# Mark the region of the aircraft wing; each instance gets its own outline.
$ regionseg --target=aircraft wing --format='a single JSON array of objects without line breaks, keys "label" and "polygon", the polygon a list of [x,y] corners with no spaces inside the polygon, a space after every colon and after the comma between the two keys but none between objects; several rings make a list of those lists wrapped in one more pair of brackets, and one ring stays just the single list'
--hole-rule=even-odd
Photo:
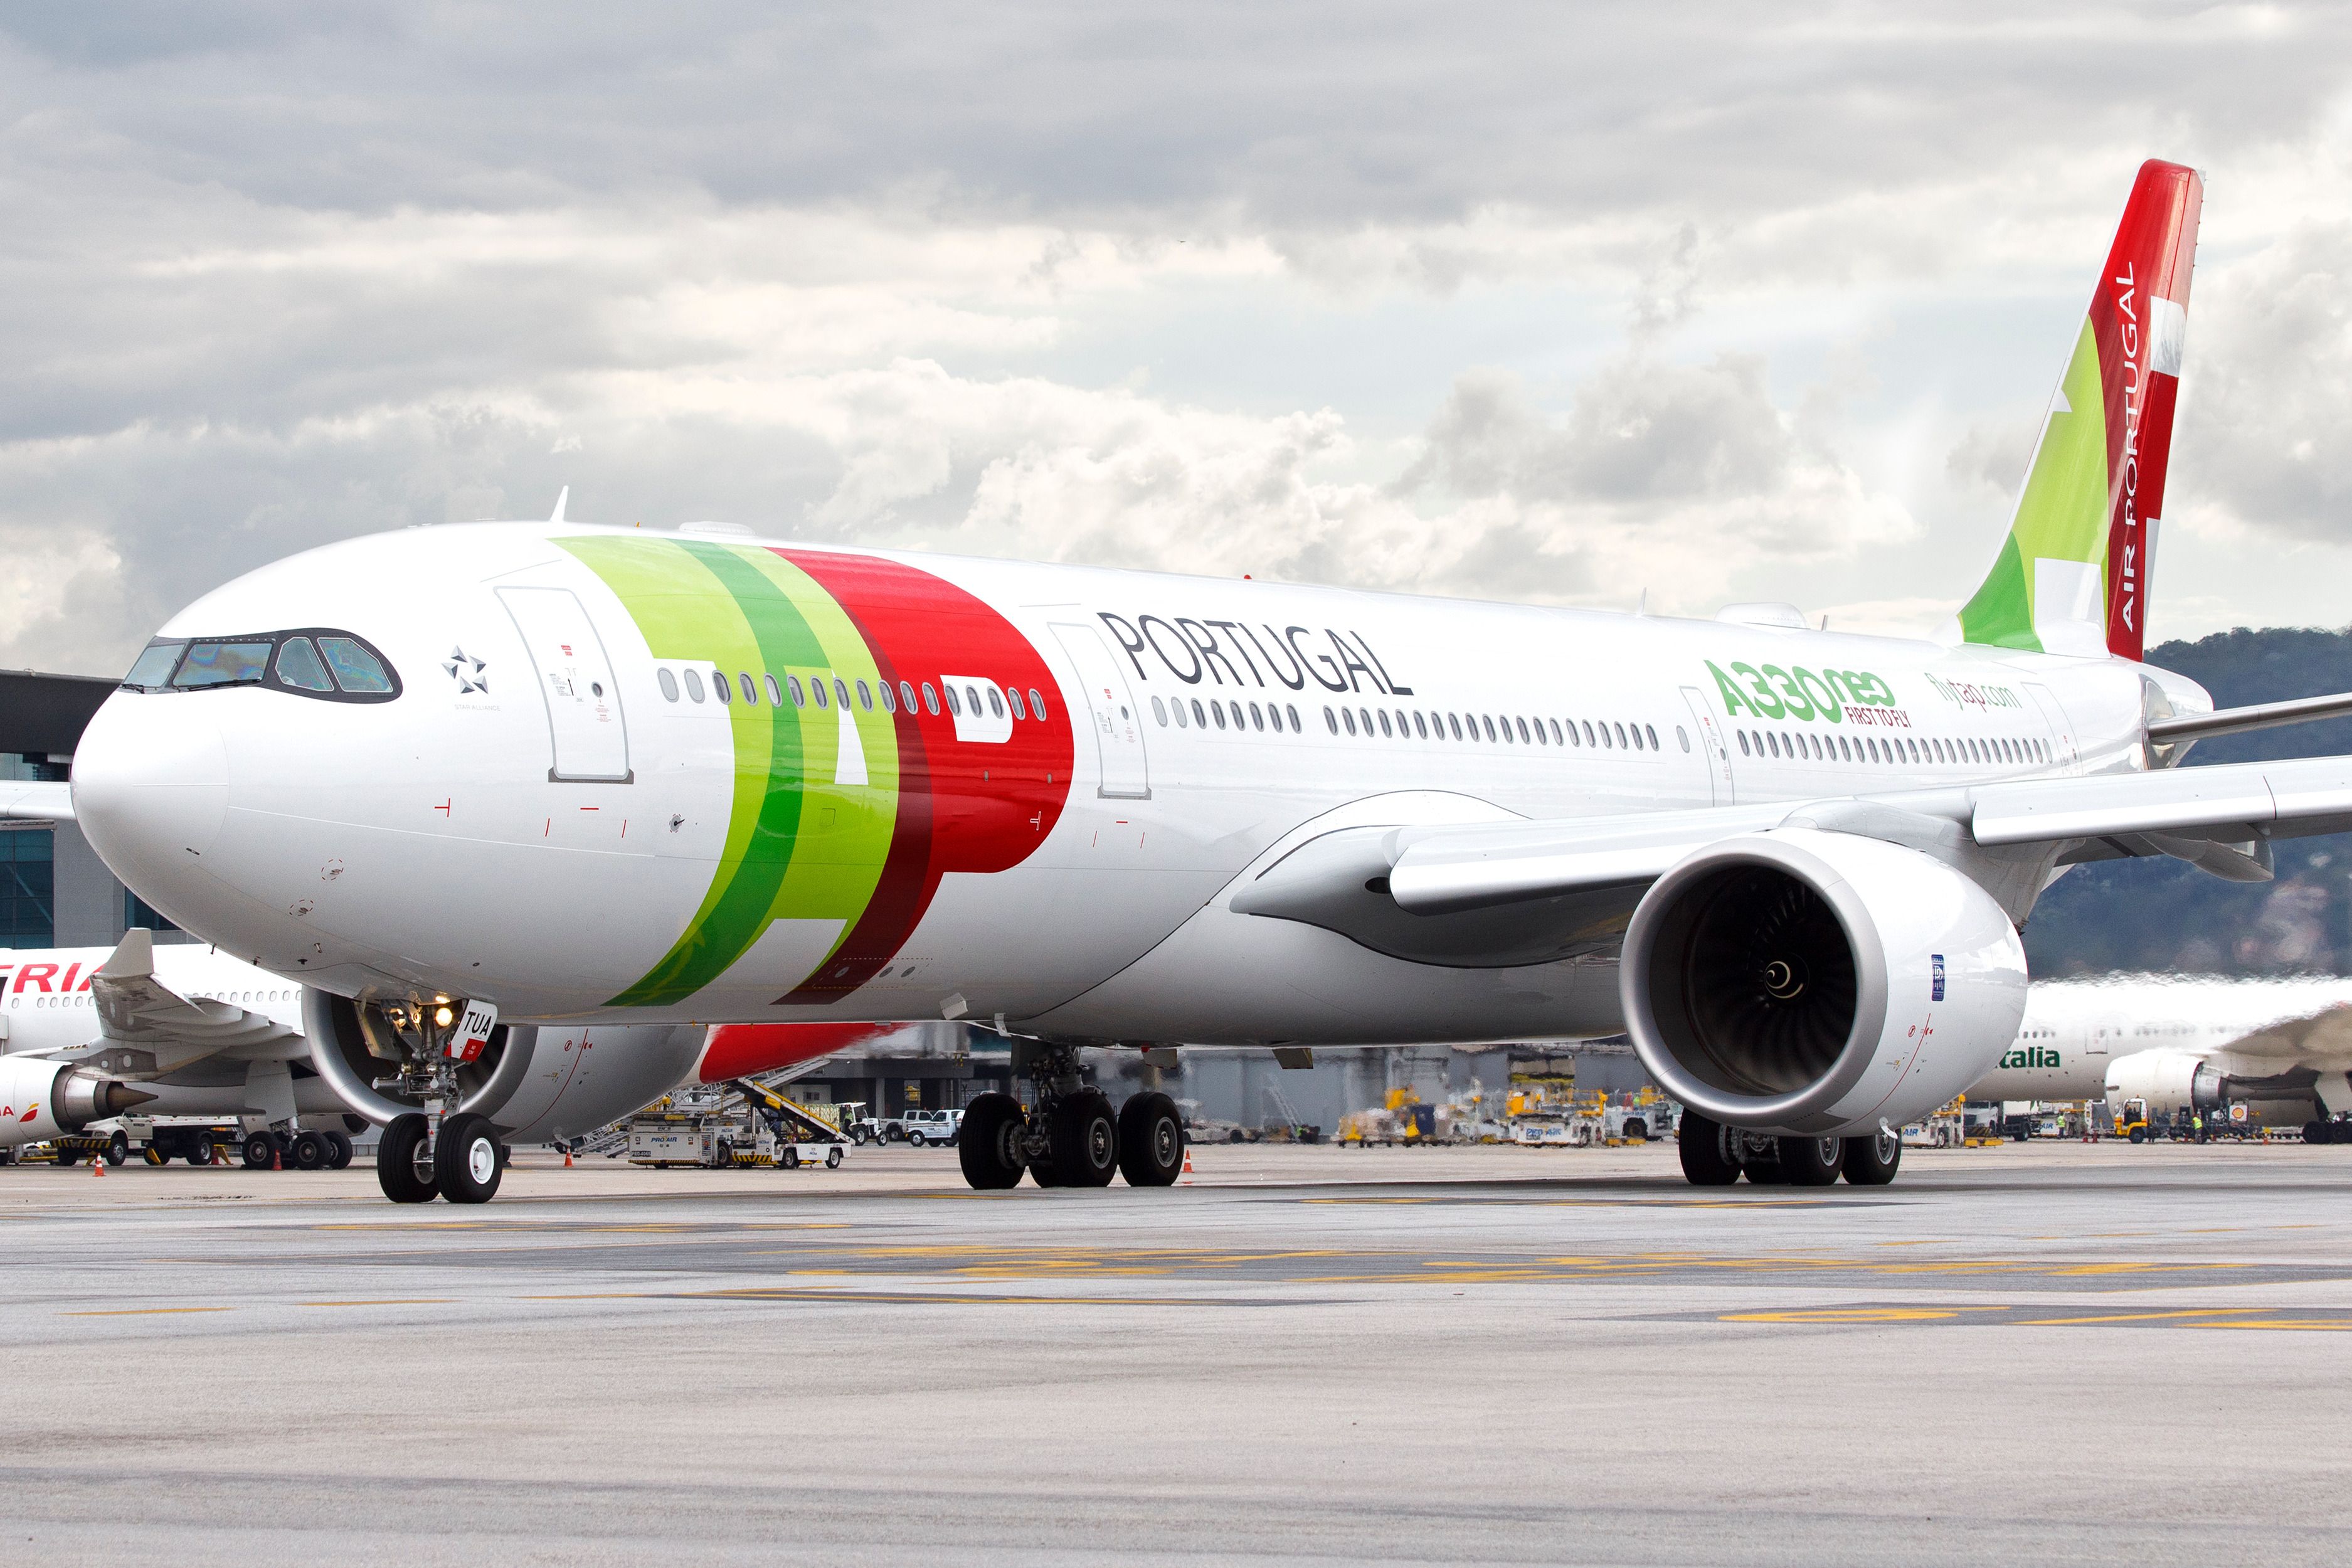
[{"label": "aircraft wing", "polygon": [[57,1058],[101,1068],[114,1077],[133,1079],[163,1076],[201,1059],[228,1052],[253,1056],[253,1047],[275,1046],[281,1048],[299,1039],[299,1032],[274,1019],[231,1004],[184,998],[154,978],[152,931],[133,928],[93,975],[91,988],[101,1031],[98,1038],[77,1049],[53,1053]]},{"label": "aircraft wing", "polygon": [[0,784],[0,819],[54,821],[72,821],[76,817],[68,784],[62,782],[13,781]]},{"label": "aircraft wing", "polygon": [[1782,826],[1806,826],[1899,841],[1949,859],[1981,852],[2054,849],[2057,862],[2159,854],[2186,858],[2221,876],[2258,881],[2269,876],[2268,839],[2352,830],[2352,756],[1894,791],[1853,797],[1579,819],[1345,828],[1303,843],[1234,893],[1233,910],[1324,926],[1380,950],[1429,963],[1530,963],[1611,947],[1639,893],[1687,855],[1726,837]]}]

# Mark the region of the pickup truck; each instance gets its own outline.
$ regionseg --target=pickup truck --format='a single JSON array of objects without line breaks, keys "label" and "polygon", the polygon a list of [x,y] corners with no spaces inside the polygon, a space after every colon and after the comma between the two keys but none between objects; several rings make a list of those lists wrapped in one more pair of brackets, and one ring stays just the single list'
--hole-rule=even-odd
[{"label": "pickup truck", "polygon": [[899,1136],[913,1146],[950,1146],[956,1142],[962,1112],[950,1110],[908,1110],[885,1125],[886,1136]]}]

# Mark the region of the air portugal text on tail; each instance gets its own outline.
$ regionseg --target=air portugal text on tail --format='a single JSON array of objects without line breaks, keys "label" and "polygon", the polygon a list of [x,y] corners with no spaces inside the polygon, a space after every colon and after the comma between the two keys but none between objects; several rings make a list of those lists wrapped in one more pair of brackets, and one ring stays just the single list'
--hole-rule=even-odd
[{"label": "air portugal text on tail", "polygon": [[2197,737],[2352,711],[2347,696],[2217,711],[2195,683],[2140,662],[2200,198],[2195,174],[2158,163],[2140,171],[1992,574],[1958,613],[1963,636],[1930,640],[1818,630],[1794,605],[1735,605],[1711,619],[1593,612],[818,545],[696,524],[669,534],[551,519],[403,531],[323,546],[216,588],[168,622],[80,737],[72,782],[0,785],[0,816],[72,816],[117,875],[184,929],[310,988],[313,1060],[352,1110],[385,1124],[378,1174],[392,1197],[480,1202],[495,1189],[498,1141],[524,1134],[539,1057],[452,1054],[458,1018],[491,1005],[506,1028],[643,1027],[565,1070],[604,1085],[678,1028],[971,1019],[1009,1037],[1026,1099],[992,1090],[967,1108],[958,1158],[975,1186],[1169,1185],[1181,1173],[1182,1119],[1158,1089],[1112,1104],[1080,1051],[1183,1045],[1249,1050],[1623,1035],[1684,1112],[1678,1152],[1693,1182],[1884,1183],[1896,1173],[1901,1128],[1977,1083],[2018,1040],[2028,970],[2019,929],[2057,874],[2089,859],[2164,855],[2240,881],[2270,876],[2273,839],[2352,828],[2352,757],[2174,769]]},{"label": "air portugal text on tail", "polygon": [[2063,654],[2140,658],[2182,357],[2202,184],[2193,169],[2150,160],[2140,170],[2067,366],[2053,397],[2006,540],[1988,577],[1959,614],[1962,634],[1968,642]]}]

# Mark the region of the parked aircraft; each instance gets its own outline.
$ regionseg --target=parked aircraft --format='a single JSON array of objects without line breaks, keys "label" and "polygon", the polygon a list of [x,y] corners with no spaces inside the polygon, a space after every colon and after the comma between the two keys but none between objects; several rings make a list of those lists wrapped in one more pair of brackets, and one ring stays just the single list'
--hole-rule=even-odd
[{"label": "parked aircraft", "polygon": [[2028,978],[2017,927],[2054,874],[2089,858],[2169,854],[2228,878],[2266,878],[2272,838],[2352,827],[2352,758],[2172,770],[2196,737],[2352,710],[2342,697],[2218,713],[2195,682],[2140,662],[2200,197],[2192,170],[2153,161],[2139,172],[1993,565],[1941,640],[1814,631],[1793,606],[1742,605],[1699,621],[772,542],[721,526],[653,532],[550,521],[425,528],[329,545],[245,574],[173,616],[86,731],[67,808],[116,873],[181,925],[303,984],[315,1061],[352,1106],[388,1125],[380,1175],[393,1197],[479,1200],[492,1130],[457,1083],[491,1017],[552,1026],[974,1018],[1010,1035],[1036,1103],[983,1095],[968,1110],[960,1155],[974,1186],[1171,1183],[1181,1157],[1177,1108],[1155,1090],[1115,1109],[1079,1076],[1081,1045],[1381,1043],[1630,1034],[1652,1077],[1690,1109],[1682,1156],[1691,1180],[1890,1181],[1903,1125],[1979,1079],[2014,1038]]},{"label": "parked aircraft", "polygon": [[2265,980],[2194,979],[2157,975],[2118,975],[2097,980],[2035,984],[2013,1042],[1992,1071],[1970,1089],[1969,1097],[1980,1100],[2105,1100],[2112,1106],[2140,1099],[2154,1114],[2215,1110],[2244,1101],[2263,1122],[2302,1121],[2306,1142],[2352,1142],[2352,980],[2330,978]]},{"label": "parked aircraft", "polygon": [[[209,1116],[247,1121],[249,1163],[280,1157],[299,1169],[349,1163],[346,1097],[318,1073],[304,1029],[305,986],[204,945],[154,945],[149,931],[132,930],[116,948],[0,951],[0,1021],[8,1054],[0,1055],[0,1150],[55,1137],[122,1113]],[[687,1025],[500,1026],[453,1079],[461,1110],[495,1119],[501,1142],[553,1140],[590,1131],[648,1101],[692,1074],[706,1055],[706,1030]],[[762,1071],[792,1055],[782,1042],[738,1041],[725,1058],[737,1073]],[[806,1054],[820,1041],[793,1041],[790,1047]]]}]

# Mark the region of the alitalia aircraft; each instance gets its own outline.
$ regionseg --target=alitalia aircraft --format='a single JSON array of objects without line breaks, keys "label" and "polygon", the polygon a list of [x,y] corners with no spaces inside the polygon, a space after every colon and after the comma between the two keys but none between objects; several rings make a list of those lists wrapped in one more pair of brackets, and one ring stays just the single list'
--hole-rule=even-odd
[{"label": "alitalia aircraft", "polygon": [[2103,980],[2036,983],[2013,1042],[1991,1071],[1969,1090],[1971,1099],[2144,1101],[2153,1112],[2210,1110],[2243,1101],[2261,1125],[2303,1121],[2306,1142],[2352,1141],[2352,981],[2334,978],[2233,980],[2124,974]]},{"label": "alitalia aircraft", "polygon": [[488,1197],[500,1124],[469,1104],[459,1075],[495,1019],[546,1025],[982,1019],[1012,1037],[1035,1101],[988,1095],[969,1109],[960,1152],[974,1186],[1166,1184],[1181,1157],[1176,1108],[1155,1091],[1115,1108],[1078,1073],[1079,1046],[1361,1044],[1631,1033],[1650,1074],[1692,1111],[1682,1159],[1694,1182],[1891,1180],[1901,1126],[1978,1080],[2009,1047],[2026,1001],[2020,925],[2055,875],[2087,858],[2169,854],[2226,877],[2266,878],[2272,838],[2352,826],[2352,759],[2172,770],[2194,737],[2352,709],[2352,698],[2218,713],[2195,683],[2139,661],[2185,331],[2200,184],[2190,169],[2152,161],[2139,172],[1992,567],[1940,640],[1817,632],[1790,606],[1738,605],[1706,622],[793,543],[717,527],[654,533],[552,521],[420,529],[320,547],[209,592],[162,628],[79,744],[68,808],[116,873],[181,925],[302,984],[316,1063],[353,1109],[387,1125],[380,1176],[395,1199]]},{"label": "alitalia aircraft", "polygon": [[[303,1029],[304,985],[206,946],[153,944],[150,931],[133,929],[117,947],[0,952],[0,1151],[79,1131],[124,1112],[235,1118],[246,1121],[247,1162],[309,1169],[350,1161],[344,1100],[316,1069]],[[572,1025],[498,1026],[457,1078],[467,1102],[496,1117],[506,1139],[557,1140],[591,1131],[660,1095],[708,1062],[724,1078],[770,1069],[827,1043],[761,1037],[706,1042],[706,1031],[681,1025]],[[209,1161],[210,1146],[191,1149],[192,1161]]]}]

